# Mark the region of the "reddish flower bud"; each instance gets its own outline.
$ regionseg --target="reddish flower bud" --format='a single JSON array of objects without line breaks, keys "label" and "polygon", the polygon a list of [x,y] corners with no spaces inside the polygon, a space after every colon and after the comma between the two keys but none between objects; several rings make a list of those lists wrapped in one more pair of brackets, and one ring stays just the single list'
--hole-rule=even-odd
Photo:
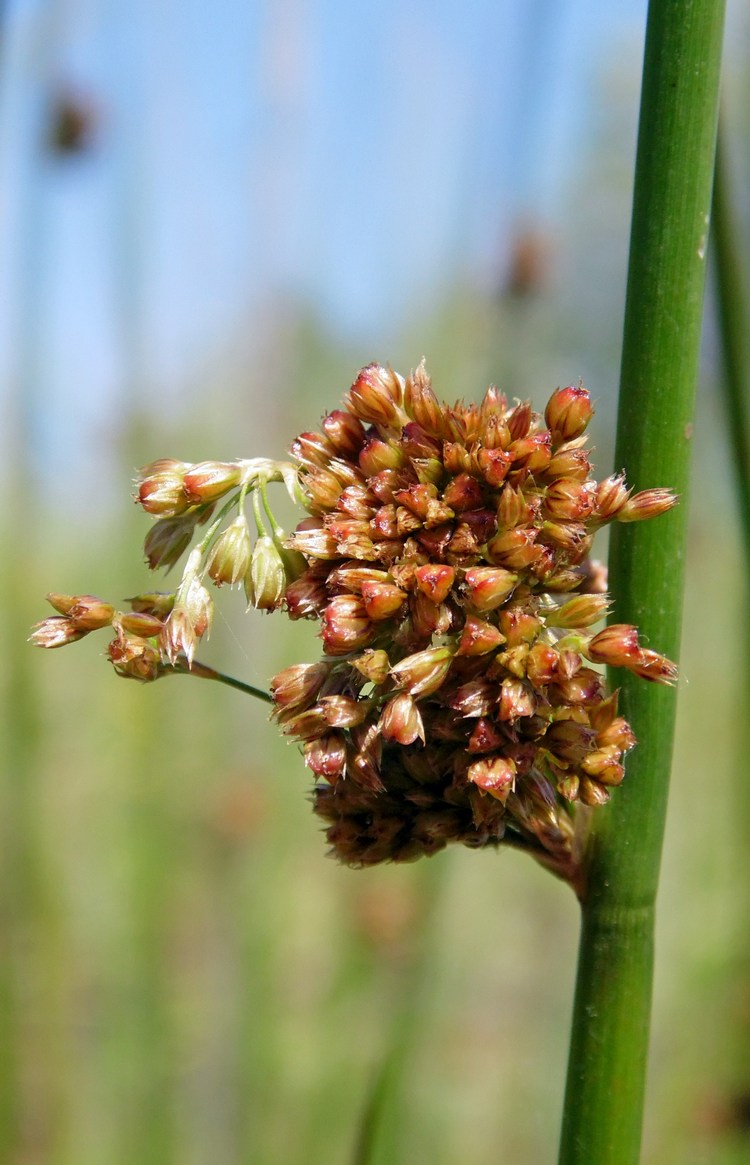
[{"label": "reddish flower bud", "polygon": [[290,450],[292,454],[306,469],[325,468],[335,453],[333,445],[322,435],[318,433],[305,432],[295,439]]},{"label": "reddish flower bud", "polygon": [[506,483],[501,493],[497,508],[497,519],[498,527],[502,530],[530,524],[535,516],[535,511],[540,507],[537,499],[527,499],[522,490]]},{"label": "reddish flower bud", "polygon": [[353,485],[345,488],[336,502],[336,509],[352,518],[360,520],[371,520],[377,511],[377,501],[365,485]]},{"label": "reddish flower bud", "polygon": [[360,589],[365,609],[368,617],[376,622],[390,618],[400,610],[406,599],[406,594],[396,586],[388,582],[372,581],[364,581]]},{"label": "reddish flower bud", "polygon": [[552,395],[545,409],[545,420],[556,444],[577,438],[584,432],[593,414],[593,410],[588,392],[581,384],[557,389]]},{"label": "reddish flower bud", "polygon": [[392,697],[385,705],[379,723],[379,727],[384,739],[394,741],[402,745],[409,745],[418,740],[425,742],[425,733],[422,718],[417,705],[411,695],[406,692],[402,692]]},{"label": "reddish flower bud", "polygon": [[405,387],[405,403],[408,414],[429,434],[436,437],[441,436],[443,431],[443,410],[436,397],[431,387],[431,381],[426,371],[424,359],[407,380]]},{"label": "reddish flower bud", "polygon": [[398,470],[404,462],[404,454],[402,449],[394,443],[385,441],[376,437],[370,437],[359,454],[358,463],[361,470],[369,479],[385,470]]},{"label": "reddish flower bud", "polygon": [[446,471],[452,474],[459,474],[469,472],[472,466],[471,457],[464,445],[458,442],[450,442],[446,441],[443,445],[443,463]]},{"label": "reddish flower bud", "polygon": [[501,484],[507,476],[512,464],[512,446],[508,451],[498,448],[489,449],[483,448],[477,453],[477,465],[487,484],[495,488]]},{"label": "reddish flower bud", "polygon": [[640,492],[630,497],[616,515],[618,522],[630,522],[644,520],[658,516],[672,509],[677,503],[679,499],[671,490],[662,488],[655,488]]},{"label": "reddish flower bud", "polygon": [[303,489],[310,499],[306,507],[311,513],[322,514],[335,507],[343,491],[342,485],[338,478],[328,470],[320,468],[311,470],[305,474],[302,480]]},{"label": "reddish flower bud", "polygon": [[595,662],[614,667],[632,667],[640,662],[643,652],[639,645],[638,630],[635,626],[624,624],[612,624],[591,638],[585,650],[587,657]]},{"label": "reddish flower bud", "polygon": [[330,655],[340,655],[355,651],[364,646],[373,635],[374,629],[361,598],[350,595],[339,595],[330,600],[323,613],[323,624],[322,635],[325,652]]},{"label": "reddish flower bud", "polygon": [[508,795],[515,789],[516,767],[512,759],[504,757],[489,757],[473,763],[469,768],[467,774],[468,780],[484,792],[488,793],[503,803],[507,801]]},{"label": "reddish flower bud", "polygon": [[[73,596],[67,606],[66,614],[76,626],[84,631],[90,631],[102,628],[111,624],[115,613],[114,607],[93,595]],[[67,600],[68,596],[53,596],[59,600]],[[54,602],[52,604],[56,609],[60,609],[58,603]]]},{"label": "reddish flower bud", "polygon": [[190,544],[195,532],[195,516],[186,514],[184,517],[164,518],[156,522],[149,531],[144,542],[144,553],[150,569],[161,567],[170,567],[176,563]]},{"label": "reddish flower bud", "polygon": [[365,720],[371,708],[371,702],[367,700],[359,700],[343,695],[330,695],[320,699],[319,706],[326,721],[332,728],[350,728],[360,724]]},{"label": "reddish flower bud", "polygon": [[473,509],[481,505],[483,497],[483,490],[476,478],[466,473],[462,473],[450,480],[442,495],[444,503],[455,512],[460,512]]},{"label": "reddish flower bud", "polygon": [[486,654],[500,646],[504,641],[504,637],[496,627],[475,617],[468,613],[461,635],[456,655],[470,656]]},{"label": "reddish flower bud", "polygon": [[557,677],[560,658],[559,653],[554,647],[537,641],[530,649],[526,664],[526,678],[537,690],[553,682]]},{"label": "reddish flower bud", "polygon": [[529,402],[519,402],[507,417],[507,423],[512,443],[526,437],[530,430],[533,417],[531,407]]},{"label": "reddish flower bud", "polygon": [[596,488],[596,518],[602,522],[607,522],[617,517],[630,496],[630,492],[625,483],[624,474],[615,474],[601,481]]},{"label": "reddish flower bud", "polygon": [[470,754],[486,753],[498,750],[504,743],[504,737],[490,718],[486,717],[479,717],[469,739],[467,750]]},{"label": "reddish flower bud", "polygon": [[308,741],[304,748],[304,757],[305,763],[316,776],[326,778],[332,785],[344,774],[346,763],[346,748],[344,736],[338,732],[332,732],[314,740]]},{"label": "reddish flower bud", "polygon": [[581,801],[585,804],[592,807],[602,806],[610,800],[610,794],[608,790],[596,780],[583,776],[580,780],[578,796]]},{"label": "reddish flower bud", "polygon": [[523,438],[516,440],[509,446],[508,453],[513,459],[513,470],[525,469],[532,474],[538,474],[544,472],[549,466],[551,459],[551,447],[550,434],[545,431],[536,431]]},{"label": "reddish flower bud", "polygon": [[632,666],[631,670],[642,678],[658,683],[671,686],[678,681],[678,669],[677,665],[662,655],[648,649],[644,649],[636,666]]},{"label": "reddish flower bud", "polygon": [[431,694],[441,686],[450,668],[453,654],[448,647],[438,647],[424,650],[411,655],[392,667],[391,673],[398,685],[404,687],[411,696],[417,697]]},{"label": "reddish flower bud", "polygon": [[532,716],[536,710],[537,703],[533,692],[519,679],[507,679],[502,682],[500,696],[497,702],[498,708],[498,718],[502,721],[513,723],[522,717]]},{"label": "reddish flower bud", "polygon": [[336,409],[324,417],[322,424],[326,436],[340,456],[351,459],[356,458],[365,440],[365,430],[359,418],[344,410]]},{"label": "reddish flower bud", "polygon": [[130,604],[133,611],[152,615],[161,620],[165,618],[173,608],[175,600],[175,592],[147,592],[132,597],[125,600]]},{"label": "reddish flower bud", "polygon": [[205,461],[190,466],[184,475],[183,487],[190,504],[202,504],[216,500],[240,484],[242,476],[241,467],[235,463],[212,461]]},{"label": "reddish flower bud", "polygon": [[501,605],[510,596],[518,581],[518,575],[498,567],[472,567],[465,572],[465,582],[470,602],[480,612],[490,611]]},{"label": "reddish flower bud", "polygon": [[455,570],[451,566],[439,564],[426,564],[415,569],[415,577],[418,588],[437,605],[444,602],[451,590],[455,579]]},{"label": "reddish flower bud", "polygon": [[298,525],[288,541],[289,548],[297,551],[309,558],[325,560],[340,557],[335,540],[318,519],[306,519]]},{"label": "reddish flower bud", "polygon": [[546,516],[556,521],[583,521],[592,513],[595,503],[593,483],[583,482],[568,478],[562,478],[553,482],[547,489],[544,496],[543,509]]},{"label": "reddish flower bud", "polygon": [[184,473],[190,468],[188,464],[174,459],[161,459],[144,467],[139,471],[138,480],[139,487],[137,499],[147,512],[160,517],[174,517],[184,512],[191,505],[183,489]]},{"label": "reddish flower bud", "polygon": [[532,644],[537,637],[542,627],[540,619],[531,613],[523,610],[515,605],[500,611],[498,619],[500,629],[504,636],[508,648],[513,648],[520,644]]},{"label": "reddish flower bud", "polygon": [[160,677],[164,671],[159,649],[146,639],[118,631],[117,637],[108,644],[107,654],[119,677],[137,679],[142,682],[150,682]]},{"label": "reddish flower bud", "polygon": [[400,406],[402,401],[403,387],[401,379],[390,369],[386,369],[374,363],[362,369],[350,389],[345,402],[349,410],[363,421],[386,427],[401,426],[405,418]]},{"label": "reddish flower bud", "polygon": [[330,665],[324,663],[291,665],[280,672],[271,680],[270,687],[274,703],[278,709],[302,709],[315,701],[323,684],[330,673]]},{"label": "reddish flower bud", "polygon": [[561,478],[573,479],[579,481],[584,481],[588,478],[591,468],[590,458],[586,450],[578,446],[576,441],[562,445],[553,452],[550,462],[545,473],[546,478],[551,481]]},{"label": "reddish flower bud", "polygon": [[518,527],[514,529],[505,530],[494,537],[487,545],[487,556],[492,562],[505,567],[510,570],[521,571],[526,569],[539,559],[542,552],[540,547],[536,545],[537,531],[533,528]]},{"label": "reddish flower bud", "polygon": [[308,570],[297,580],[287,586],[284,598],[287,611],[291,619],[312,618],[317,617],[325,607],[328,597],[325,586],[321,579],[314,574],[312,570]]}]

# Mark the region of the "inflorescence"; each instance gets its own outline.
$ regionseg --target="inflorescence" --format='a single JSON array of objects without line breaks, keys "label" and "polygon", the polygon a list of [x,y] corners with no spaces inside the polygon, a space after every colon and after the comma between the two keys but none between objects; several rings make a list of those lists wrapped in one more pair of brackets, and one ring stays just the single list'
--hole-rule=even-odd
[{"label": "inflorescence", "polygon": [[[589,557],[594,533],[610,521],[632,522],[663,514],[677,502],[666,488],[632,494],[620,473],[594,482],[584,433],[593,411],[587,390],[572,385],[553,392],[542,417],[490,387],[480,405],[440,405],[422,364],[407,380],[376,363],[361,370],[341,407],[323,417],[322,432],[305,432],[292,444],[293,463],[256,459],[226,463],[159,461],[140,471],[137,500],[157,520],[145,541],[149,567],[173,566],[198,536],[175,592],[137,595],[125,613],[93,596],[47,596],[59,614],[38,623],[31,640],[42,647],[62,646],[106,625],[115,631],[107,653],[119,675],[148,681],[178,670],[217,675],[194,661],[195,647],[210,628],[213,600],[205,582],[244,586],[251,605],[320,622],[324,659],[287,668],[271,681],[275,717],[283,733],[302,744],[306,763],[318,779],[312,799],[334,853],[348,865],[363,866],[432,854],[453,840],[475,848],[502,843],[525,847],[562,876],[573,879],[579,806],[601,806],[624,777],[623,757],[636,741],[596,665],[623,667],[648,680],[670,685],[676,678],[676,665],[640,644],[636,627],[616,623],[596,632],[608,609],[604,568]],[[266,491],[270,481],[280,481],[309,514],[287,539],[273,517]],[[250,498],[258,537],[253,544],[244,508]]]}]

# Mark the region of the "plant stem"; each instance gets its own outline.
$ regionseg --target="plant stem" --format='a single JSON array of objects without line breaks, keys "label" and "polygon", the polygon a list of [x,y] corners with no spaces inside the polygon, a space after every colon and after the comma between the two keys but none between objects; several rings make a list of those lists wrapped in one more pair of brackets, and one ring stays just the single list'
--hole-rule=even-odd
[{"label": "plant stem", "polygon": [[185,661],[178,660],[174,665],[165,670],[165,674],[191,675],[219,682],[243,692],[268,703],[272,703],[273,699],[270,693],[229,676],[195,660],[190,665]]},{"label": "plant stem", "polygon": [[[611,587],[618,621],[638,624],[647,643],[676,659],[680,639],[692,418],[697,372],[716,127],[724,0],[651,0],[648,12],[624,334],[616,461],[636,489],[665,484],[681,494],[682,505],[658,521],[619,526],[612,532]],[[639,1160],[652,982],[654,909],[663,836],[676,700],[674,691],[616,675],[622,690],[622,708],[640,742],[629,764],[628,780],[608,808],[595,813],[587,851],[588,870],[560,1157],[561,1165],[632,1165]]]}]

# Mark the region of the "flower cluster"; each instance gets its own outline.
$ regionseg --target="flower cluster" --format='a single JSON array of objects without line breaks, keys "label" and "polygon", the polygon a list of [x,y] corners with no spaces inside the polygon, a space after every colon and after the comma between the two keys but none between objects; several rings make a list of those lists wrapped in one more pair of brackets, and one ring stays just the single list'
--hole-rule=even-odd
[{"label": "flower cluster", "polygon": [[[168,673],[192,669],[196,645],[210,632],[214,601],[206,585],[206,579],[217,585],[243,586],[250,606],[271,611],[281,605],[286,587],[305,566],[305,559],[285,546],[285,537],[268,504],[266,489],[269,482],[283,481],[295,502],[299,500],[298,470],[291,463],[258,459],[190,464],[165,458],[144,467],[138,475],[136,499],[145,511],[157,519],[145,539],[144,553],[150,569],[171,568],[187,550],[201,528],[207,527],[187,558],[180,582],[174,592],[149,592],[128,600],[131,610],[123,613],[95,596],[50,594],[48,600],[58,613],[37,624],[30,639],[35,645],[47,648],[61,647],[105,626],[115,631],[106,653],[119,676],[148,682]],[[248,495],[252,500],[257,536],[254,546],[244,506]]]},{"label": "flower cluster", "polygon": [[[48,595],[56,614],[36,625],[31,642],[46,648],[62,646],[106,626],[115,632],[107,653],[119,676],[146,680],[185,670],[259,693],[195,661],[196,646],[209,631],[214,603],[206,583],[244,587],[250,605],[319,621],[324,659],[287,668],[271,682],[274,714],[284,734],[302,744],[306,763],[315,775],[314,805],[337,857],[352,866],[413,859],[456,841],[474,848],[502,843],[524,847],[565,878],[576,877],[576,806],[598,807],[624,778],[623,757],[636,741],[597,665],[621,666],[648,680],[668,684],[676,679],[676,666],[640,643],[636,627],[617,623],[596,631],[608,610],[604,569],[590,558],[593,535],[605,523],[639,521],[669,511],[677,498],[666,488],[631,494],[621,474],[593,481],[584,433],[593,411],[588,394],[580,385],[554,391],[542,418],[526,403],[511,404],[492,386],[479,405],[440,405],[422,364],[407,380],[375,363],[361,370],[341,407],[323,417],[321,432],[305,432],[292,444],[293,463],[257,459],[190,464],[165,458],[141,470],[136,499],[156,520],[144,542],[148,565],[169,569],[191,548],[176,590],[136,595],[126,613],[92,595]],[[288,540],[273,516],[265,489],[276,480],[309,512]],[[244,506],[250,500],[257,534],[253,543]]]},{"label": "flower cluster", "polygon": [[315,775],[314,808],[327,825],[327,838],[339,859],[356,867],[432,854],[453,840],[474,847],[507,842],[529,848],[562,874],[570,867],[574,830],[573,802],[601,806],[623,778],[623,755],[636,741],[594,664],[624,667],[650,681],[673,683],[677,668],[662,656],[640,645],[636,627],[614,624],[595,632],[608,609],[603,569],[589,558],[593,535],[605,523],[643,520],[671,509],[677,498],[665,488],[631,494],[621,474],[594,482],[583,435],[593,411],[588,393],[579,385],[555,391],[541,419],[526,402],[512,405],[493,386],[479,405],[440,405],[423,365],[406,380],[387,368],[372,364],[360,372],[343,405],[323,418],[322,432],[304,433],[292,445],[309,514],[287,543],[307,561],[307,569],[285,589],[289,617],[319,619],[325,659],[288,668],[272,680],[275,715],[284,733],[302,743],[306,763]]}]

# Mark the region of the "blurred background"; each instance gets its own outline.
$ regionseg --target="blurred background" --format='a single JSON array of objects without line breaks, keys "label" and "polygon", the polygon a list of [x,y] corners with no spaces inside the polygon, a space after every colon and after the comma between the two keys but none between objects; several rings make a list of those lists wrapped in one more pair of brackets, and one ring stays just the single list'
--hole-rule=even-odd
[{"label": "blurred background", "polygon": [[[396,1082],[383,1161],[535,1165],[556,1159],[577,940],[578,913],[571,891],[517,853],[448,852],[420,865],[352,873],[332,863],[306,797],[310,781],[294,746],[281,745],[261,703],[185,676],[147,687],[115,679],[96,634],[62,655],[33,652],[24,641],[48,591],[96,593],[115,602],[154,585],[141,561],[148,520],[129,501],[134,468],[162,455],[190,460],[283,454],[292,438],[337,404],[360,366],[375,358],[406,373],[425,355],[439,397],[478,399],[490,382],[541,407],[556,386],[583,378],[599,406],[592,434],[599,476],[611,471],[645,0],[382,0],[343,8],[332,0],[205,4],[156,0],[8,0],[0,6],[0,484],[2,745],[0,749],[0,1162],[12,1165],[298,1165],[355,1162],[379,1085]],[[644,1162],[728,1165],[750,1155],[750,792],[747,787],[746,586],[717,385],[718,364],[709,292],[695,454],[681,707],[659,917],[657,982]],[[245,612],[241,597],[224,593],[206,661],[261,687],[285,663],[318,657],[315,629]],[[748,227],[750,4],[729,3],[725,83],[738,211]]]}]

